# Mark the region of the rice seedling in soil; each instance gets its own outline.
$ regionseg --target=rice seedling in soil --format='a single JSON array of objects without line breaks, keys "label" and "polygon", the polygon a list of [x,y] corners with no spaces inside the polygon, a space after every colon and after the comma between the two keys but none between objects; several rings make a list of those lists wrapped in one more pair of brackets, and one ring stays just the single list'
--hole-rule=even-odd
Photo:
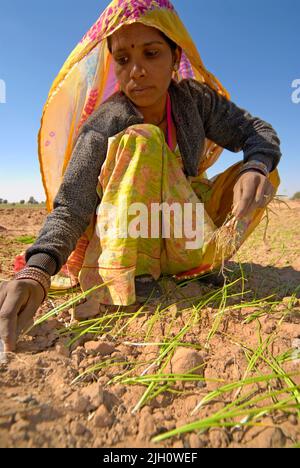
[{"label": "rice seedling in soil", "polygon": [[15,241],[22,244],[29,245],[34,243],[36,238],[33,236],[20,236],[15,238]]},{"label": "rice seedling in soil", "polygon": [[[117,375],[107,382],[107,386],[117,384],[125,386],[142,386],[146,389],[131,411],[134,415],[144,406],[148,405],[160,395],[185,396],[185,384],[207,383],[209,380],[219,385],[217,389],[205,395],[191,413],[191,416],[196,415],[200,408],[215,400],[228,395],[233,395],[233,401],[211,415],[153,438],[153,442],[160,442],[168,438],[194,431],[205,431],[218,427],[237,428],[255,426],[264,426],[263,417],[279,412],[289,414],[293,411],[300,412],[300,388],[293,380],[293,374],[285,371],[282,365],[293,357],[292,350],[276,357],[270,352],[270,348],[276,337],[278,330],[263,340],[260,320],[266,314],[272,313],[279,301],[267,301],[273,297],[228,305],[228,300],[240,298],[241,293],[230,293],[231,289],[240,281],[238,279],[213,292],[192,298],[189,307],[181,309],[180,313],[185,315],[185,325],[174,335],[176,316],[172,311],[187,299],[183,299],[165,307],[160,303],[155,309],[153,313],[147,316],[146,306],[141,306],[137,311],[127,312],[121,309],[112,313],[106,313],[99,317],[74,324],[59,333],[70,338],[68,344],[72,345],[86,334],[92,334],[99,337],[108,333],[116,340],[130,337],[130,326],[144,316],[144,340],[140,333],[140,342],[123,341],[123,344],[138,348],[157,347],[157,356],[150,361],[140,360],[100,359],[98,363],[88,368],[73,380],[73,384],[84,381],[86,376],[92,376],[96,379],[99,372],[108,371],[112,367],[118,367]],[[242,379],[227,384],[221,379],[207,379],[203,375],[204,362],[182,374],[168,371],[168,367],[177,350],[183,348],[201,351],[210,349],[210,343],[216,334],[223,335],[228,339],[238,341],[236,337],[227,336],[220,329],[225,317],[234,311],[251,309],[255,307],[256,311],[250,314],[243,320],[245,324],[257,323],[257,348],[252,348],[239,342],[239,346],[243,350],[248,363]],[[186,342],[185,337],[197,327],[201,321],[201,312],[213,305],[215,312],[212,317],[212,324],[203,345]],[[162,341],[146,341],[155,337],[156,324],[166,323]],[[265,384],[264,390],[254,390],[252,386]],[[260,370],[260,364],[266,365],[272,373]],[[288,304],[287,310],[294,304],[296,292]],[[68,302],[67,307],[76,302],[82,295]],[[61,311],[61,307],[52,311],[51,314]],[[284,322],[284,313],[277,328]],[[50,316],[39,319],[39,324]],[[195,281],[186,281],[186,286]],[[251,391],[244,393],[249,386]],[[296,377],[300,372],[295,372]]]}]

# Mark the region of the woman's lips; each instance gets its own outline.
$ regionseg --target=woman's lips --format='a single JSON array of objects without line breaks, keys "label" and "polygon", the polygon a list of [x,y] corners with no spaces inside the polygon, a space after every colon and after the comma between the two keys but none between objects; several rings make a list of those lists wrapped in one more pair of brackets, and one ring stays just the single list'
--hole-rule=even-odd
[{"label": "woman's lips", "polygon": [[137,94],[141,94],[146,92],[154,88],[152,87],[144,87],[142,88],[136,88],[132,89],[132,91],[130,92]]}]

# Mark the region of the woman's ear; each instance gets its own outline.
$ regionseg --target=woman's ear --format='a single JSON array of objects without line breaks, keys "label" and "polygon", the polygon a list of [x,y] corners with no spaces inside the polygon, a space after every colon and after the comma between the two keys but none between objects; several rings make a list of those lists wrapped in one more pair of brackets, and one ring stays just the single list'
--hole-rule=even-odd
[{"label": "woman's ear", "polygon": [[178,70],[181,61],[182,51],[182,49],[178,46],[175,51],[174,54],[174,61],[175,67],[176,65]]}]

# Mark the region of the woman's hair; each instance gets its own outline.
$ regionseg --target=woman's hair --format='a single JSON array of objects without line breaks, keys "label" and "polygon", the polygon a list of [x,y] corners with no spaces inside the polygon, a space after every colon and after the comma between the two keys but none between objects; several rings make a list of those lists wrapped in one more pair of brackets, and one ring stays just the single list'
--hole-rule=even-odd
[{"label": "woman's hair", "polygon": [[[170,47],[172,52],[176,52],[175,51],[177,48],[177,44],[173,41],[161,31],[159,31],[160,34],[168,44]],[[112,40],[111,42],[112,36],[108,36],[107,39],[107,44],[109,52],[112,53]]]}]

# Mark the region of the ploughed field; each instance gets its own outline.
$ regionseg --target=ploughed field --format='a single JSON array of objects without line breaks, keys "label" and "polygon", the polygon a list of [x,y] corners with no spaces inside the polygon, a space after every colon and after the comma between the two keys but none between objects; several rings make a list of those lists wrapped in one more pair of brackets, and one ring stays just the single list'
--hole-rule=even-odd
[{"label": "ploughed field", "polygon": [[[80,291],[50,295],[36,315],[37,325],[19,340],[17,353],[0,364],[0,447],[171,447],[175,448],[226,447],[294,447],[300,444],[299,412],[300,405],[300,201],[281,202],[275,201],[270,206],[267,232],[265,219],[232,260],[225,265],[226,282],[223,288],[206,281],[191,281],[178,285],[170,278],[163,278],[161,283],[165,293],[162,301],[141,306],[107,308],[101,315],[88,318],[75,305]],[[22,253],[34,240],[42,226],[47,213],[41,206],[13,207],[0,205],[0,278],[2,282],[13,277],[13,262],[15,255]],[[49,319],[42,319],[49,311]]]}]

